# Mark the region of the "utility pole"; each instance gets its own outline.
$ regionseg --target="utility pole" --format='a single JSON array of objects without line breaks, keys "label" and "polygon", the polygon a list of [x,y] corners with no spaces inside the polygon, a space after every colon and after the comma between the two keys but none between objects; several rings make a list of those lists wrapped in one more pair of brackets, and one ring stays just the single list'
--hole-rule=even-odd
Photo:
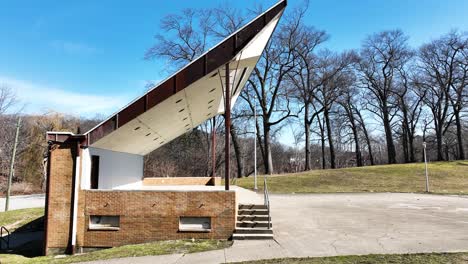
[{"label": "utility pole", "polygon": [[256,96],[255,94],[254,105],[254,190],[256,191],[258,190],[257,183],[257,129],[256,125],[257,120],[256,111]]},{"label": "utility pole", "polygon": [[16,153],[17,145],[18,141],[19,133],[21,122],[21,116],[19,116],[18,119],[16,127],[16,131],[15,140],[12,153],[10,164],[10,168],[8,181],[6,198],[5,207],[5,211],[8,211],[9,209],[9,204],[10,192],[12,181],[12,180],[14,173],[14,165]]},{"label": "utility pole", "polygon": [[426,148],[426,142],[423,142],[423,150],[425,166],[425,170],[426,186],[426,192],[429,193],[429,184],[428,169],[427,165]]}]

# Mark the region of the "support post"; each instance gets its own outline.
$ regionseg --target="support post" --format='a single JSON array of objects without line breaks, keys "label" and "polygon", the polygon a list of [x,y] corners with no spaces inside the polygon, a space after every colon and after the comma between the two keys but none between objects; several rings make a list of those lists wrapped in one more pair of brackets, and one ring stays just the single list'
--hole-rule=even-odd
[{"label": "support post", "polygon": [[19,133],[21,122],[21,115],[18,119],[16,127],[15,141],[14,143],[10,164],[10,168],[7,186],[6,200],[5,203],[5,211],[9,211],[9,204],[10,192],[12,181],[12,180],[14,173],[14,166],[16,153],[18,141]]},{"label": "support post", "polygon": [[230,132],[231,120],[230,89],[230,77],[229,62],[225,64],[225,190],[229,190],[230,178]]},{"label": "support post", "polygon": [[255,94],[254,105],[254,132],[255,130],[254,135],[254,190],[256,191],[258,190],[257,181],[257,132],[257,125],[256,104],[256,96]]},{"label": "support post", "polygon": [[212,126],[213,126],[212,129],[212,177],[216,177],[216,117],[213,117]]}]

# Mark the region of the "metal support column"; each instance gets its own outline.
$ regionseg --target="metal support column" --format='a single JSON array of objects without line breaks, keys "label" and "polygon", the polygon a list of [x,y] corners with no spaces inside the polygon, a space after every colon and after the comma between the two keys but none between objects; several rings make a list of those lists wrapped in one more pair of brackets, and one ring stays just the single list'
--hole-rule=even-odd
[{"label": "metal support column", "polygon": [[230,172],[230,133],[231,119],[230,90],[230,80],[229,61],[225,66],[225,190],[229,190]]},{"label": "metal support column", "polygon": [[216,177],[216,117],[213,117],[212,124],[213,128],[212,126],[212,177]]}]

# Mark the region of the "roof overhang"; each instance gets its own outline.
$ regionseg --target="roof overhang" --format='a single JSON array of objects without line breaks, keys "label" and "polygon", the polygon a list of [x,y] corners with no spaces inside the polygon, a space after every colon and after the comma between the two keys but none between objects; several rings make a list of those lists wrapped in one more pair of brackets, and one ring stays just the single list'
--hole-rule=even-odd
[{"label": "roof overhang", "polygon": [[231,107],[233,106],[250,75],[255,67],[273,32],[286,6],[286,0],[278,2],[278,3],[251,21],[246,25],[222,41],[217,45],[177,72],[86,133],[88,146],[115,151],[141,155],[145,155],[198,126],[205,121],[217,115],[224,113],[224,91],[225,65],[229,63],[231,95]]}]

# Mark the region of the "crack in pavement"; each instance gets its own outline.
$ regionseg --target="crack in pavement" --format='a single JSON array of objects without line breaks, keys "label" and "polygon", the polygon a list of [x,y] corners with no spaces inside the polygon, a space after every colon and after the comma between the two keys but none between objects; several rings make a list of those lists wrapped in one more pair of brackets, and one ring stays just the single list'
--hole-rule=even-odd
[{"label": "crack in pavement", "polygon": [[334,243],[335,243],[340,239],[338,239],[334,240],[334,241],[330,243],[330,247],[331,245],[333,247],[336,254],[338,254],[337,248]]},{"label": "crack in pavement", "polygon": [[379,237],[376,238],[376,241],[379,245],[384,251],[388,251],[387,250],[384,246],[382,242],[379,240],[384,238],[387,237],[388,237],[388,233],[385,233],[383,236]]},{"label": "crack in pavement", "polygon": [[176,264],[187,254],[184,253],[172,264]]}]

